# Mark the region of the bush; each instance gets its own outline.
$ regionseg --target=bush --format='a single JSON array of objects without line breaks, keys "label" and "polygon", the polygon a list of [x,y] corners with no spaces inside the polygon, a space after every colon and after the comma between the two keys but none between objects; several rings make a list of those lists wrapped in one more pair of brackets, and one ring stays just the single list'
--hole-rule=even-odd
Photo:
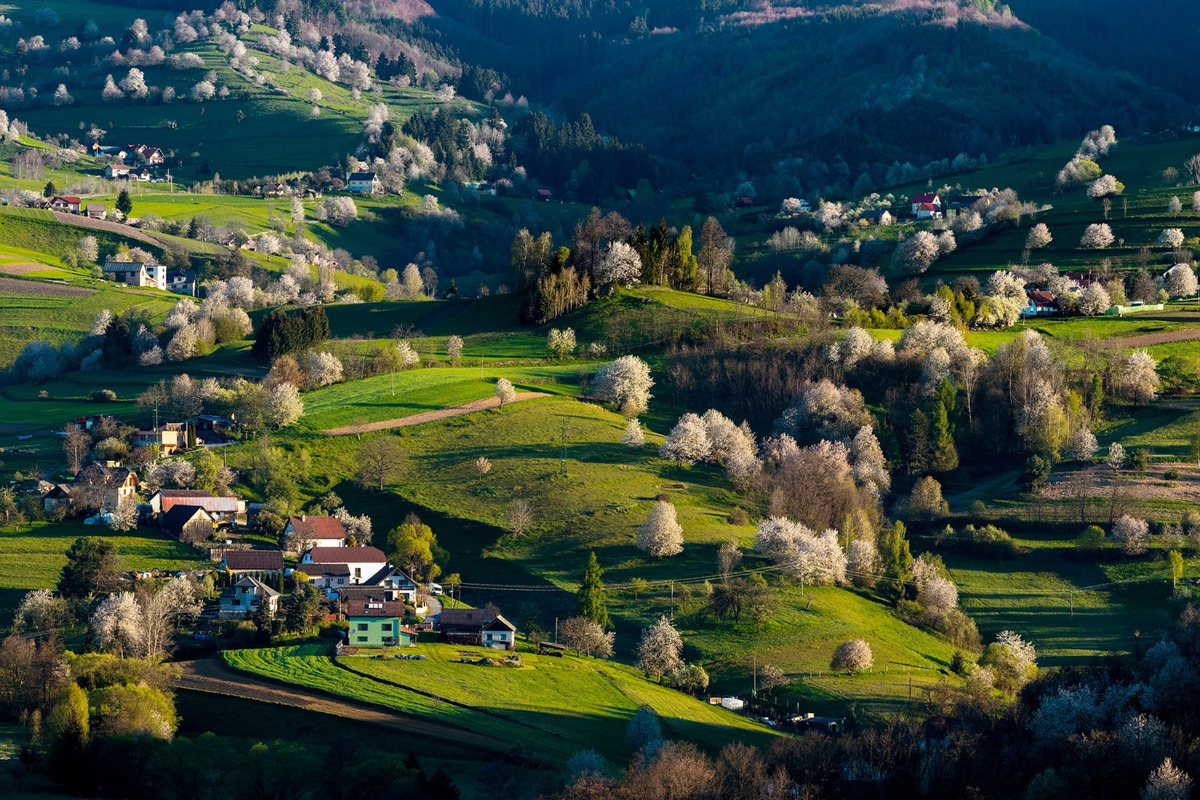
[{"label": "bush", "polygon": [[91,400],[95,402],[103,402],[107,403],[117,401],[118,397],[114,391],[107,389],[103,389],[95,392],[91,395]]},{"label": "bush", "polygon": [[1140,471],[1144,471],[1147,467],[1149,455],[1148,451],[1144,448],[1136,448],[1128,451],[1126,457],[1126,468],[1131,470]]},{"label": "bush", "polygon": [[738,525],[743,526],[749,524],[749,516],[746,510],[736,506],[729,514],[729,523],[733,525]]},{"label": "bush", "polygon": [[958,531],[948,532],[939,539],[939,543],[960,551],[980,556],[996,559],[1010,559],[1020,557],[1025,552],[1006,531],[990,524],[980,527],[969,525]]},{"label": "bush", "polygon": [[843,643],[837,648],[831,661],[831,669],[851,675],[860,673],[870,669],[873,663],[873,655],[867,642],[861,638]]},{"label": "bush", "polygon": [[1181,477],[1181,473],[1176,469],[1169,469],[1164,472],[1164,479],[1173,481],[1177,480]]},{"label": "bush", "polygon": [[961,650],[956,650],[953,655],[949,667],[952,673],[959,675],[965,675],[967,672],[971,663],[966,654]]},{"label": "bush", "polygon": [[1026,461],[1024,470],[1018,481],[1019,488],[1028,493],[1037,493],[1046,487],[1051,470],[1051,464],[1049,460],[1038,455],[1032,455]]},{"label": "bush", "polygon": [[1105,533],[1103,529],[1095,525],[1091,525],[1084,529],[1080,535],[1076,540],[1075,545],[1078,550],[1094,555],[1098,551],[1103,548]]}]

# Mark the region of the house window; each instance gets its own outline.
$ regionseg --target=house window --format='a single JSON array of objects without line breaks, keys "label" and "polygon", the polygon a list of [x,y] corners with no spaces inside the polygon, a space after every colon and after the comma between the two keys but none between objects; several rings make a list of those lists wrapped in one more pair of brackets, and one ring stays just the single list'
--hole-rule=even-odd
[{"label": "house window", "polygon": [[362,569],[358,567],[357,566],[354,570],[354,577],[360,579],[361,579],[362,575]]},{"label": "house window", "polygon": [[357,630],[362,631],[367,631],[369,627],[369,623],[358,623]]},{"label": "house window", "polygon": [[368,641],[368,637],[364,636],[356,636],[356,641],[360,643],[365,643]]},{"label": "house window", "polygon": [[392,623],[388,622],[384,622],[386,623],[382,623],[381,628],[382,631],[391,633],[392,627]]},{"label": "house window", "polygon": [[493,637],[494,636],[490,633],[489,632],[486,636],[486,640],[491,641]]}]

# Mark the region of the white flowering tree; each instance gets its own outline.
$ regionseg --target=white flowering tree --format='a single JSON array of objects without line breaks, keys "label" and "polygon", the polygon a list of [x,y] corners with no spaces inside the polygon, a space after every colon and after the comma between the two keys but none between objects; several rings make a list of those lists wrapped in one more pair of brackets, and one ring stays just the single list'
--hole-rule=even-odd
[{"label": "white flowering tree", "polygon": [[1091,249],[1102,249],[1106,248],[1114,242],[1115,238],[1110,226],[1105,223],[1094,223],[1087,226],[1084,233],[1081,238],[1080,243],[1080,247]]},{"label": "white flowering tree", "polygon": [[594,391],[600,399],[614,403],[622,413],[629,417],[637,417],[646,412],[651,395],[650,390],[654,384],[648,364],[636,356],[628,355],[604,365],[598,370],[594,379]]},{"label": "white flowering tree", "polygon": [[851,675],[861,673],[870,669],[873,664],[873,655],[868,643],[862,639],[856,639],[844,643],[837,648],[831,660],[830,669]]},{"label": "white flowering tree", "polygon": [[641,259],[636,250],[626,242],[618,241],[610,244],[596,268],[596,280],[599,285],[619,284],[626,286],[634,285],[640,282],[642,269]]},{"label": "white flowering tree", "polygon": [[1034,250],[1043,248],[1049,245],[1053,239],[1049,227],[1044,223],[1038,223],[1029,230],[1027,235],[1025,245],[1026,249]]},{"label": "white flowering tree", "polygon": [[507,378],[499,378],[496,383],[493,394],[498,399],[501,410],[505,404],[513,402],[516,398],[516,391],[512,383]]},{"label": "white flowering tree", "polygon": [[707,460],[712,450],[712,444],[709,438],[706,426],[699,416],[690,412],[684,414],[673,428],[659,450],[659,456],[674,461],[680,466],[687,465]]},{"label": "white flowering tree", "polygon": [[661,558],[677,555],[683,551],[683,530],[678,521],[674,505],[667,501],[663,500],[657,502],[652,508],[643,524],[639,528],[636,544],[638,548],[654,558]]},{"label": "white flowering tree", "polygon": [[653,676],[661,681],[663,675],[683,666],[682,654],[683,642],[678,632],[665,615],[650,628],[644,630],[637,649],[637,668],[649,676]]}]

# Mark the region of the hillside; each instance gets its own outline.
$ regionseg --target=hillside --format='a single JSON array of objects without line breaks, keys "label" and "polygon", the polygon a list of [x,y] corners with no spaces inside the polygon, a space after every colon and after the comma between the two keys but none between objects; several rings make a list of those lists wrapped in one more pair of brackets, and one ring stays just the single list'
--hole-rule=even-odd
[{"label": "hillside", "polygon": [[[475,4],[446,0],[432,3],[439,16],[423,23],[479,58],[515,76],[530,95],[552,103],[569,116],[587,112],[598,126],[641,144],[670,164],[679,179],[692,173],[707,190],[733,192],[738,170],[754,175],[757,190],[831,196],[849,193],[865,170],[870,185],[883,186],[886,170],[893,162],[923,164],[963,153],[994,158],[1013,146],[1046,144],[1106,122],[1131,130],[1153,130],[1187,113],[1188,104],[1173,94],[1113,69],[1106,57],[1093,49],[1082,55],[1003,13],[969,14],[959,3],[899,4],[725,4],[697,19],[695,8],[670,5],[645,13],[627,4],[590,8],[577,15],[556,7],[504,2],[479,9]],[[553,48],[514,48],[509,45],[528,35],[561,43]]]}]

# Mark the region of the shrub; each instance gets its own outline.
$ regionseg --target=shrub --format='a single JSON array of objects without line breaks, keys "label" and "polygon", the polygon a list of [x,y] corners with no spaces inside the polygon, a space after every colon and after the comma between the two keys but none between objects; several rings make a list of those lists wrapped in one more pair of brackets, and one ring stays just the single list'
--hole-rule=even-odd
[{"label": "shrub", "polygon": [[953,654],[949,667],[954,674],[961,675],[965,675],[971,663],[966,654],[961,650],[956,650]]},{"label": "shrub", "polygon": [[1181,473],[1176,469],[1169,469],[1164,472],[1164,479],[1173,481],[1180,479]]},{"label": "shrub", "polygon": [[729,514],[729,523],[733,525],[739,525],[743,526],[749,524],[749,516],[746,510],[736,506]]},{"label": "shrub", "polygon": [[1127,451],[1126,458],[1126,468],[1132,470],[1139,471],[1143,471],[1147,468],[1149,453],[1145,448],[1136,448]]},{"label": "shrub", "polygon": [[106,402],[104,403],[114,402],[118,399],[117,395],[114,391],[107,389],[101,389],[103,390],[98,390],[91,395],[91,400],[95,402]]}]

